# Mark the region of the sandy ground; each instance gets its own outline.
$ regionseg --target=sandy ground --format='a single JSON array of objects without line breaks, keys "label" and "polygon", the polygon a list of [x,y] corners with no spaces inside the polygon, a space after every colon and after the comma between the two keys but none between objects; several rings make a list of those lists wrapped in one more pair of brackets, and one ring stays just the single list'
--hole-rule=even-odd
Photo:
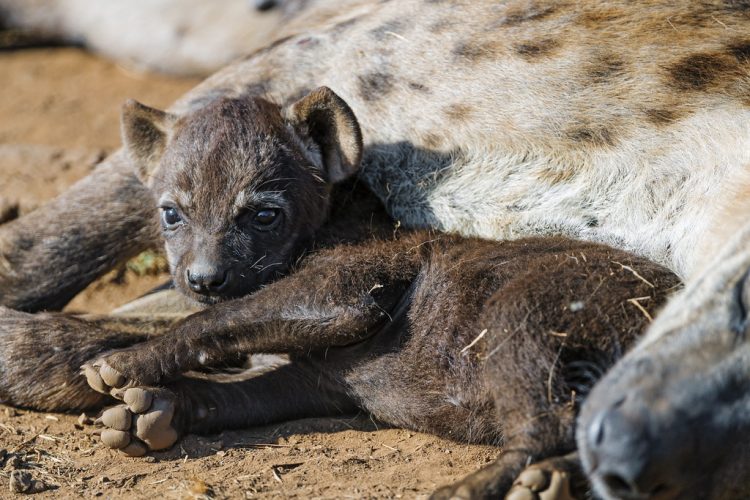
[{"label": "sandy ground", "polygon": [[[0,406],[0,498],[18,496],[11,491],[27,489],[48,498],[144,498],[158,496],[169,498],[422,498],[440,485],[453,482],[496,457],[496,448],[465,445],[410,431],[384,428],[364,415],[335,419],[309,419],[211,436],[189,436],[173,449],[144,459],[130,459],[99,445],[97,429],[75,416],[42,414]],[[0,219],[16,212],[27,213],[83,176],[119,144],[118,115],[122,101],[130,96],[152,106],[165,106],[197,82],[133,73],[72,48],[0,52]],[[165,280],[165,274],[149,275],[133,264],[111,273],[92,285],[75,299],[69,310],[103,312],[136,297]]]}]

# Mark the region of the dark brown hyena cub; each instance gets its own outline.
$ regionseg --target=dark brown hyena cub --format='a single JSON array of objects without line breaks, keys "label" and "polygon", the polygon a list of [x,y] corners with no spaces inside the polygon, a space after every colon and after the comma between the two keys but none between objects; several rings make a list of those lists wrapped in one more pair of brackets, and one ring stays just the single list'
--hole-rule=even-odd
[{"label": "dark brown hyena cub", "polygon": [[[354,181],[363,146],[357,121],[348,106],[329,89],[316,90],[286,110],[257,97],[223,98],[180,118],[133,103],[126,106],[123,119],[125,146],[158,205],[174,281],[186,295],[212,305],[151,339],[100,357],[85,368],[91,387],[125,402],[103,413],[103,442],[134,456],[173,445],[181,434],[250,426],[295,417],[333,415],[363,409],[384,422],[466,441],[500,444],[505,450],[495,463],[436,496],[495,497],[506,492],[527,462],[548,459],[546,472],[523,475],[513,493],[528,494],[541,489],[560,497],[568,486],[559,484],[561,471],[575,471],[573,426],[577,407],[593,383],[634,341],[677,278],[645,260],[599,245],[556,238],[493,242],[421,231],[396,231],[377,200]],[[263,375],[226,384],[181,374],[244,353],[290,353],[291,363]],[[99,326],[58,316],[52,322],[59,336],[89,334],[93,343],[109,334]],[[41,335],[35,316],[8,313],[7,324]]]}]

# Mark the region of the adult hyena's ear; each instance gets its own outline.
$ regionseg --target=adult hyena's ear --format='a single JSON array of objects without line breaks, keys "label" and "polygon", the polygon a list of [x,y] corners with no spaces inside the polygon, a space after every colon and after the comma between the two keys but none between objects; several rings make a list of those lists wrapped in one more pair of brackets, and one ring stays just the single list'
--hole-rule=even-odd
[{"label": "adult hyena's ear", "polygon": [[360,165],[363,149],[362,134],[356,117],[345,101],[327,87],[319,87],[292,105],[287,112],[287,119],[302,137],[313,141],[320,153],[320,164],[316,165],[324,171],[329,182],[335,183],[347,178],[356,172]]},{"label": "adult hyena's ear", "polygon": [[134,100],[127,100],[123,105],[121,117],[121,132],[123,144],[126,152],[136,168],[136,173],[141,181],[145,184],[150,176],[158,165],[163,153],[173,125],[176,120],[176,116],[144,105]]}]

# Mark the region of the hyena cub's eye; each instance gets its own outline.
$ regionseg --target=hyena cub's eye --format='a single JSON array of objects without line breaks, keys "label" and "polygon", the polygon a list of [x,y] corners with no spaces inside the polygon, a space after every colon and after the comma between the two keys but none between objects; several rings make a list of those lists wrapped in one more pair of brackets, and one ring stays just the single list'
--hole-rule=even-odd
[{"label": "hyena cub's eye", "polygon": [[173,229],[183,221],[177,209],[173,207],[162,207],[162,219],[164,226],[168,229]]},{"label": "hyena cub's eye", "polygon": [[261,227],[268,227],[274,224],[278,219],[279,213],[278,209],[269,208],[265,208],[257,211],[253,218],[253,223]]}]

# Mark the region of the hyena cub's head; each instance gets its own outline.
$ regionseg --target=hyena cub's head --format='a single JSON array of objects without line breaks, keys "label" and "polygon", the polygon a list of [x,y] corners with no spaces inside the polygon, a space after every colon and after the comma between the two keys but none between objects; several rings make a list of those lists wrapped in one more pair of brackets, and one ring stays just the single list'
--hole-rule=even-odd
[{"label": "hyena cub's head", "polygon": [[151,189],[159,208],[167,253],[175,283],[190,297],[208,303],[244,295],[285,272],[306,246],[327,217],[331,185],[352,175],[358,168],[362,153],[362,137],[356,118],[344,101],[328,88],[318,88],[285,110],[259,97],[221,98],[184,117],[179,117],[130,101],[125,104],[122,119],[123,143],[142,181]]}]

